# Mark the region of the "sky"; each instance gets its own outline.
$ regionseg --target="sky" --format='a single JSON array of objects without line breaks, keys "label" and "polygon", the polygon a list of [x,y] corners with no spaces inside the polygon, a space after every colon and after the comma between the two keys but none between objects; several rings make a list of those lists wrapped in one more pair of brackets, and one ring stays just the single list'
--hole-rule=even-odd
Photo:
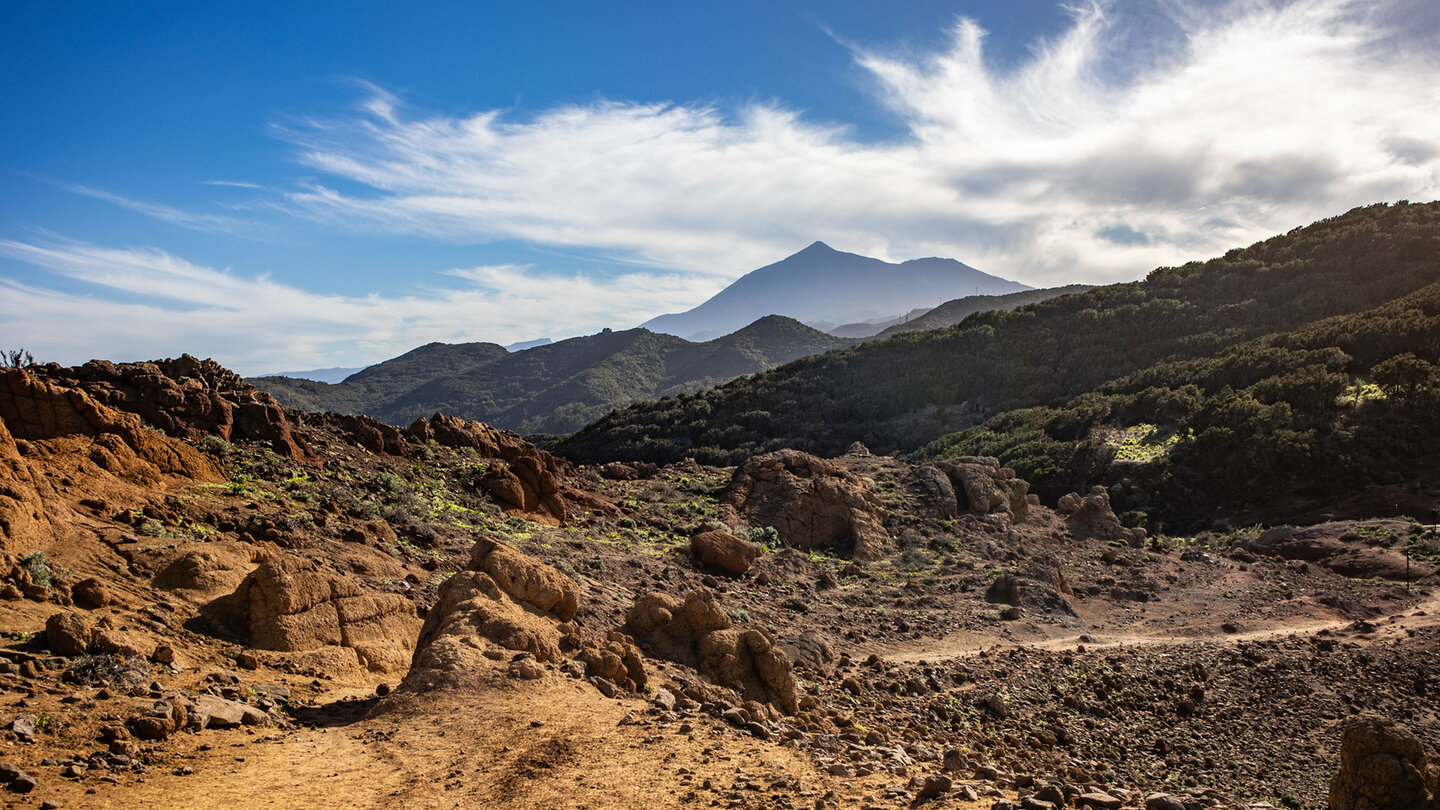
[{"label": "sky", "polygon": [[0,349],[27,348],[41,361],[138,360],[194,353],[246,373],[373,364],[430,341],[507,343],[626,327],[698,304],[741,275],[822,240],[838,249],[894,261],[940,255],[1034,286],[1134,280],[1156,267],[1208,257],[1367,203],[1440,198],[1440,5],[1430,0],[994,0],[646,2],[70,2],[0,3]]}]

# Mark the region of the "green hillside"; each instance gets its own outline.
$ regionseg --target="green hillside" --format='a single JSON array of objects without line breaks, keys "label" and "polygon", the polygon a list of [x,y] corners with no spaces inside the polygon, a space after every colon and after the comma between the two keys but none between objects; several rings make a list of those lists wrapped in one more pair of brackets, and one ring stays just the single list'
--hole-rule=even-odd
[{"label": "green hillside", "polygon": [[[1430,384],[1422,382],[1378,400],[1364,383],[1399,372],[1383,363],[1408,351],[1433,364],[1439,356],[1430,307],[1440,275],[1440,203],[1360,208],[1205,262],[1156,269],[1140,282],[1108,286],[1003,312],[980,313],[951,328],[907,334],[800,361],[696,395],[633,405],[556,444],[555,449],[578,462],[621,458],[669,461],[689,455],[705,462],[734,463],[754,453],[789,446],[835,455],[857,440],[880,452],[980,453],[1000,455],[1048,495],[1103,479],[1118,448],[1156,440],[1139,425],[1177,431],[1166,470],[1150,464],[1153,482],[1137,484],[1131,501],[1152,509],[1163,494],[1237,498],[1262,475],[1311,476],[1343,454],[1358,471],[1377,465],[1363,458],[1391,433],[1376,422],[1413,420]],[[1424,367],[1397,360],[1413,376],[1424,377]],[[1226,490],[1215,478],[1232,464]],[[1339,404],[1350,391],[1360,391],[1348,407]]]},{"label": "green hillside", "polygon": [[890,326],[876,334],[873,339],[885,339],[901,333],[943,328],[959,324],[971,315],[981,312],[997,310],[1009,310],[1063,295],[1080,293],[1094,288],[1090,285],[1075,284],[1061,287],[1029,290],[1001,295],[975,295],[948,301],[915,318]]},{"label": "green hillside", "polygon": [[526,433],[564,433],[637,400],[700,390],[804,356],[850,345],[854,342],[833,337],[786,318],[770,315],[730,335],[700,344],[642,329],[603,332],[511,353],[492,343],[430,344],[376,365],[335,385],[285,378],[259,378],[250,381],[288,406],[310,410],[361,413],[395,424],[408,424],[417,418],[439,412],[482,421]]}]

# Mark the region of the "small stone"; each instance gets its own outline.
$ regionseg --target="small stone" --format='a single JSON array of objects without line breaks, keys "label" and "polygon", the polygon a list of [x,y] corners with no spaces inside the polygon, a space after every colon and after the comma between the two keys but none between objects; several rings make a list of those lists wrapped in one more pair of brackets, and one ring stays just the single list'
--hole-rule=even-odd
[{"label": "small stone", "polygon": [[676,703],[676,698],[670,691],[662,688],[656,690],[654,696],[651,701],[651,704],[662,711],[670,711],[674,710]]},{"label": "small stone", "polygon": [[1098,810],[1118,810],[1125,803],[1120,799],[1107,793],[1095,791],[1082,794],[1075,799],[1076,807],[1092,807]]},{"label": "small stone", "polygon": [[951,790],[953,786],[953,781],[950,777],[943,774],[926,776],[916,797],[917,802],[935,799]]},{"label": "small stone", "polygon": [[607,698],[614,698],[618,692],[618,688],[614,683],[603,677],[595,676],[589,680],[596,688],[603,695]]},{"label": "small stone", "polygon": [[1173,795],[1165,793],[1151,793],[1145,799],[1145,806],[1146,810],[1185,810],[1185,804]]},{"label": "small stone", "polygon": [[22,715],[14,719],[10,725],[10,729],[19,738],[21,742],[32,742],[36,731],[35,726],[35,717],[32,715]]},{"label": "small stone", "polygon": [[236,656],[236,663],[241,669],[254,670],[259,669],[260,663],[258,656],[252,651],[247,650],[240,653]]},{"label": "small stone", "polygon": [[392,691],[391,686],[387,683],[381,683],[376,685],[375,694],[380,697],[388,696]]},{"label": "small stone", "polygon": [[1053,804],[1057,807],[1064,807],[1066,803],[1065,793],[1056,786],[1052,784],[1043,786],[1034,793],[1035,797],[1040,800],[1049,802]]}]

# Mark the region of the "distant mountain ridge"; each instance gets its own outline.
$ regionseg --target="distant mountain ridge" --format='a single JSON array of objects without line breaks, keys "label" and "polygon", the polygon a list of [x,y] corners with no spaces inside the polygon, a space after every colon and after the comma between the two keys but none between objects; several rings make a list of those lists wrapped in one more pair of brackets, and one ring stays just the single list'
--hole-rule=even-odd
[{"label": "distant mountain ridge", "polygon": [[1082,293],[1095,288],[1091,285],[1075,284],[1061,287],[1030,290],[1004,295],[977,295],[951,300],[901,323],[897,323],[875,333],[874,339],[884,339],[897,334],[955,326],[973,314],[990,311],[1009,311],[1028,304],[1036,303],[1064,295]]},{"label": "distant mountain ridge", "polygon": [[705,302],[685,312],[662,315],[643,323],[642,328],[674,335],[691,337],[732,332],[764,315],[777,313],[814,326],[828,326],[891,319],[913,310],[968,295],[999,295],[1032,289],[1026,285],[990,275],[950,258],[924,258],[895,263],[836,250],[818,241],[794,255],[746,274]]},{"label": "distant mountain ridge", "polygon": [[361,371],[367,367],[335,367],[295,371],[288,371],[272,372],[261,376],[281,376],[330,383],[338,383],[352,375]]},{"label": "distant mountain ridge", "polygon": [[612,411],[641,400],[694,391],[810,355],[853,345],[854,341],[834,337],[786,317],[766,316],[723,338],[697,343],[639,328],[578,337],[512,353],[494,343],[432,343],[370,367],[337,385],[275,376],[248,380],[286,405],[306,410],[364,414],[400,426],[437,412],[478,420],[525,433],[566,433]]}]

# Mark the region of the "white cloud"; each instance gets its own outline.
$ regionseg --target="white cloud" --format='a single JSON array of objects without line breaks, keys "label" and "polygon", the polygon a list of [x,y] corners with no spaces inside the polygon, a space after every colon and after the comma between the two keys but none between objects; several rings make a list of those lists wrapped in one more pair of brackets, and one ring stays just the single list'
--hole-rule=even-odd
[{"label": "white cloud", "polygon": [[410,115],[399,100],[376,90],[355,119],[311,122],[282,132],[300,147],[303,164],[366,190],[349,194],[320,183],[288,196],[290,209],[319,219],[457,240],[504,238],[605,249],[655,265],[734,276],[820,238],[844,249],[892,258],[945,254],[1032,284],[1130,279],[1157,265],[1202,257],[1368,202],[1440,197],[1440,96],[1436,38],[1415,33],[1417,20],[1434,29],[1437,12],[1428,0],[1237,0],[1217,3],[1106,3],[1075,9],[1072,27],[1012,71],[998,72],[984,59],[984,32],[970,20],[958,21],[950,48],[927,57],[897,56],[854,46],[855,60],[874,78],[879,96],[909,129],[911,137],[895,143],[864,143],[840,125],[818,123],[778,106],[754,105],[730,116],[711,106],[610,102],[553,109],[521,121],[494,110],[467,117]]},{"label": "white cloud", "polygon": [[[210,233],[224,233],[237,236],[252,236],[256,227],[254,223],[230,216],[200,213],[182,210],[165,204],[136,200],[116,193],[79,184],[54,183],[59,187],[76,194],[101,200],[152,218],[185,228]],[[239,183],[213,182],[209,185],[236,185],[250,187]]]},{"label": "white cloud", "polygon": [[679,298],[703,296],[714,280],[691,275],[632,272],[602,280],[582,275],[533,275],[516,264],[452,269],[443,273],[469,282],[465,287],[394,297],[324,295],[303,290],[263,277],[246,277],[201,266],[156,250],[107,248],[75,242],[47,244],[0,240],[0,256],[46,269],[95,294],[65,291],[0,278],[0,330],[46,362],[82,363],[98,353],[115,360],[153,359],[185,352],[214,358],[242,373],[252,374],[288,368],[365,365],[432,341],[457,342],[480,340],[508,343],[545,336],[564,337],[619,323],[637,323]]}]

